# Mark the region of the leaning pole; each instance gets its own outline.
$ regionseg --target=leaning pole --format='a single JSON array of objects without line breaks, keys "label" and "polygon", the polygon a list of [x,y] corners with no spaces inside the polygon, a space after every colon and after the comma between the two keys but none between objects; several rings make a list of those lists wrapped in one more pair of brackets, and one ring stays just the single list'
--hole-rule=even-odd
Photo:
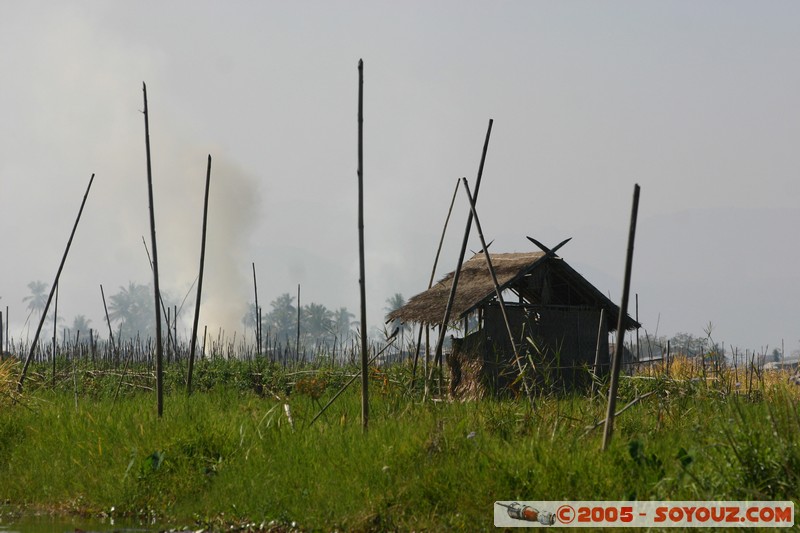
[{"label": "leaning pole", "polygon": [[612,365],[607,408],[602,445],[602,451],[606,450],[610,444],[612,437],[619,378],[627,319],[626,321],[630,286],[633,254],[639,202],[640,186],[635,184],[634,189],[630,224],[627,249],[622,297],[618,317],[615,350]]},{"label": "leaning pole", "polygon": [[197,334],[202,293],[207,229],[207,222],[209,191],[210,186],[212,157],[209,153],[207,163],[207,169],[205,187],[203,217],[201,236],[201,248],[199,270],[197,292],[193,322],[188,371],[187,380],[187,395],[191,395],[192,391],[192,380],[197,340]]},{"label": "leaning pole", "polygon": [[[23,383],[29,366],[35,351],[41,331],[45,321],[48,310],[59,282],[60,277],[85,205],[90,190],[96,174],[92,174],[75,221],[63,255],[60,263],[44,309],[43,309],[38,327],[25,362],[17,385],[18,392],[21,393],[23,388]],[[53,356],[55,359],[55,352]]]},{"label": "leaning pole", "polygon": [[143,82],[145,134],[147,175],[152,253],[152,266],[154,281],[155,318],[156,336],[156,372],[157,406],[158,417],[161,418],[163,414],[163,351],[161,325],[160,293],[157,254],[154,208],[152,180],[149,126],[149,118],[147,100],[146,84]]}]

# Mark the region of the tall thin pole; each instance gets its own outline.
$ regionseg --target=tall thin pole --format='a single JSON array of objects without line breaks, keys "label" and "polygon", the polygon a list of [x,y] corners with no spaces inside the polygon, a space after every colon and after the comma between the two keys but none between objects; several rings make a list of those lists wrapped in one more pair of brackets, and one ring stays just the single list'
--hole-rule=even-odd
[{"label": "tall thin pole", "polygon": [[475,205],[475,201],[470,191],[466,178],[462,178],[462,182],[464,186],[470,204],[471,214],[473,215],[476,227],[478,233],[489,272],[491,276],[502,315],[514,356],[525,391],[529,399],[532,399],[527,382],[524,378],[524,371],[516,345],[515,340],[506,311],[506,307],[495,271],[492,264]]},{"label": "tall thin pole", "polygon": [[[443,243],[459,187],[459,180],[456,180],[456,183],[447,215],[444,225],[433,264],[431,274],[429,279],[428,290],[432,287]],[[421,344],[423,331],[422,323],[419,330],[417,344],[413,363],[412,374],[412,378],[410,388],[413,390]],[[430,325],[425,324],[426,333]],[[426,366],[425,370],[427,370],[427,357],[426,360]]]},{"label": "tall thin pole", "polygon": [[53,328],[54,328],[53,335],[53,343],[52,366],[52,387],[55,388],[56,372],[56,362],[57,340],[57,325],[58,303],[58,296],[59,294],[58,285],[56,285],[56,289],[54,305]]},{"label": "tall thin pole", "polygon": [[[169,350],[169,344],[172,344],[174,350],[177,354],[177,338],[173,339],[172,328],[170,327],[169,310],[167,306],[164,303],[159,292],[159,300],[161,304],[161,308],[163,315],[167,317],[166,323],[167,327],[167,346]],[[144,236],[142,236],[142,240],[151,270],[153,272],[153,261],[151,258]]]},{"label": "tall thin pole", "polygon": [[602,450],[606,450],[610,443],[612,436],[621,361],[622,357],[626,323],[634,245],[640,190],[640,186],[635,183],[627,251],[622,299],[620,307],[617,328],[616,343],[614,357],[612,361],[611,377],[607,410],[603,437]]},{"label": "tall thin pole", "polygon": [[32,343],[17,385],[18,392],[22,393],[23,385],[27,370],[34,354],[41,331],[50,305],[68,254],[83,210],[95,175],[92,174],[81,204],[80,208],[69,238],[52,286],[44,309]]},{"label": "tall thin pole", "polygon": [[257,348],[256,352],[257,354],[261,353],[261,334],[260,313],[260,309],[258,303],[258,298],[257,281],[255,264],[256,263],[252,262],[253,279],[254,287],[255,308],[254,311],[255,329],[255,333]]},{"label": "tall thin pole", "polygon": [[109,333],[109,339],[112,357],[116,360],[115,354],[117,353],[114,347],[114,341],[113,332],[106,303],[106,300],[104,294],[103,286],[104,285],[100,284],[101,294],[102,299],[104,308],[105,316],[107,322]]},{"label": "tall thin pole", "polygon": [[[592,395],[593,397],[594,395],[597,379],[600,375],[601,351],[602,340],[604,331],[606,331],[604,328],[605,320],[605,309],[601,307],[596,344],[596,350],[593,368],[593,377],[591,389]],[[607,339],[607,331],[606,333],[606,341]],[[606,354],[608,351],[606,348]]]},{"label": "tall thin pole", "polygon": [[[636,355],[637,363],[641,361],[640,346],[640,341],[639,328],[637,325],[636,332]],[[638,293],[635,293],[635,320],[639,323],[639,302]],[[648,357],[648,358],[652,358],[652,354]]]},{"label": "tall thin pole", "polygon": [[147,99],[146,85],[143,81],[144,114],[147,176],[152,253],[152,262],[154,281],[154,296],[156,339],[156,377],[157,399],[157,411],[159,419],[163,414],[163,351],[161,325],[160,290],[158,268],[156,235],[154,209],[149,128],[149,117]]},{"label": "tall thin pole", "polygon": [[365,278],[364,227],[363,204],[363,60],[360,59],[358,65],[359,78],[358,99],[358,217],[360,283],[360,307],[361,375],[362,392],[361,396],[362,404],[362,426],[365,432],[368,427],[369,412],[368,395],[368,373],[367,326]]},{"label": "tall thin pole", "polygon": [[301,310],[300,297],[300,285],[298,282],[297,293],[297,306],[296,329],[296,363],[300,361],[299,349],[300,347]]},{"label": "tall thin pole", "polygon": [[[472,211],[469,212],[461,248],[457,265],[452,282],[451,288],[444,315],[439,331],[433,367],[431,369],[431,375],[436,365],[441,365],[442,351],[445,336],[450,317],[460,275],[460,271],[463,264],[470,233],[473,219]],[[476,182],[473,201],[477,202],[490,137],[493,124],[493,119],[490,118],[484,144]]]},{"label": "tall thin pole", "polygon": [[206,244],[207,226],[208,202],[210,185],[212,157],[209,153],[207,163],[207,171],[205,188],[203,217],[200,260],[198,283],[194,317],[193,322],[187,382],[187,394],[192,394],[192,378],[195,355],[197,340],[197,333],[199,318],[201,300],[204,268],[204,261]]}]

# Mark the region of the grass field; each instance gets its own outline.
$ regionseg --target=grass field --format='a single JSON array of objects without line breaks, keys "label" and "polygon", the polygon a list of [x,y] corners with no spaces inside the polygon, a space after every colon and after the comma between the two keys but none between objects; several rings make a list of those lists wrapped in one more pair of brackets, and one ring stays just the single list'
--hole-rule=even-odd
[{"label": "grass field", "polygon": [[403,366],[371,371],[371,419],[368,433],[361,431],[358,383],[348,390],[312,426],[308,423],[356,369],[338,368],[303,368],[290,372],[276,365],[202,360],[197,369],[197,393],[187,399],[177,365],[168,372],[164,418],[157,419],[151,374],[145,369],[76,368],[63,361],[53,389],[47,367],[33,368],[23,396],[15,396],[13,381],[19,366],[7,362],[0,366],[0,501],[6,502],[6,522],[15,515],[48,512],[156,523],[160,527],[279,529],[338,530],[492,530],[494,500],[615,500],[640,499],[705,500],[800,500],[800,418],[797,389],[780,374],[758,376],[753,387],[742,393],[732,380],[677,379],[679,364],[670,374],[622,380],[619,406],[652,391],[618,418],[611,449],[600,453],[601,428],[587,430],[604,417],[605,397],[568,396],[536,398],[533,406],[525,399],[482,400],[469,402],[423,401],[421,391],[408,391],[409,371]]}]

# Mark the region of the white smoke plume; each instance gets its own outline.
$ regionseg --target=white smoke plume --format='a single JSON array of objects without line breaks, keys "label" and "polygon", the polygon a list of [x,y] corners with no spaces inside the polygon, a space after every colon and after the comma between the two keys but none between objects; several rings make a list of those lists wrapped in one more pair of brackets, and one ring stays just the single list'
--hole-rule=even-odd
[{"label": "white smoke plume", "polygon": [[[247,302],[252,300],[252,282],[248,250],[258,210],[259,196],[256,180],[223,156],[217,157],[211,154],[212,160],[202,301],[198,335],[202,335],[204,324],[215,336],[220,328],[228,335],[243,328],[241,320],[247,309]],[[193,305],[196,295],[196,279],[199,273],[203,204],[205,186],[207,155],[180,145],[173,145],[160,156],[168,161],[157,170],[154,164],[154,183],[160,278],[162,289],[182,299],[185,293],[190,292],[180,317],[183,324],[190,328],[194,311]],[[149,244],[149,231],[146,238]]]}]

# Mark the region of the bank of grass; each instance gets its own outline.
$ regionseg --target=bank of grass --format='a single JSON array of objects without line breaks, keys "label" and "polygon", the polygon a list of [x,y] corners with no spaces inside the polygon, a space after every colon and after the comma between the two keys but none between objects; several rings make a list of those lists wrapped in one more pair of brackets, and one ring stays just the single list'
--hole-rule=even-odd
[{"label": "bank of grass", "polygon": [[[154,395],[146,391],[148,372],[129,370],[120,388],[118,372],[84,369],[71,376],[67,366],[51,391],[45,369],[34,376],[24,395],[12,404],[9,386],[0,401],[0,499],[25,512],[48,510],[130,518],[171,526],[200,526],[220,528],[238,524],[292,524],[310,530],[492,530],[494,500],[727,499],[800,500],[800,420],[797,391],[780,379],[762,380],[759,394],[739,394],[734,386],[709,385],[706,380],[624,379],[619,406],[649,391],[655,391],[619,417],[611,450],[599,452],[601,428],[586,431],[604,416],[604,401],[579,396],[538,398],[533,407],[524,399],[421,403],[421,395],[407,392],[405,369],[372,373],[370,431],[361,431],[358,386],[347,392],[312,426],[309,422],[349,373],[345,370],[325,369],[291,372],[269,366],[216,362],[200,369],[199,392],[188,399],[175,377],[169,384],[163,419],[157,420]],[[289,404],[294,426],[290,424],[283,404]]]}]

